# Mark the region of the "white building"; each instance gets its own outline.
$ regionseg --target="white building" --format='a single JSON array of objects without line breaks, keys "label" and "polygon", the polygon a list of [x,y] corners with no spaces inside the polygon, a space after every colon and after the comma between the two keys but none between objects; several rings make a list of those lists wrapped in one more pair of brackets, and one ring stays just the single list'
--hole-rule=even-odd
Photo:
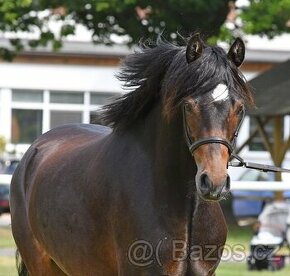
[{"label": "white building", "polygon": [[[52,53],[44,49],[21,53],[12,63],[0,62],[0,136],[6,137],[8,151],[23,154],[31,142],[42,133],[62,124],[76,122],[89,123],[91,117],[97,109],[111,98],[123,93],[121,86],[115,77],[119,65],[120,59],[130,52],[128,48],[119,46],[111,47],[95,46],[89,43],[76,41],[66,42],[60,53]],[[7,42],[2,38],[2,42]]]}]

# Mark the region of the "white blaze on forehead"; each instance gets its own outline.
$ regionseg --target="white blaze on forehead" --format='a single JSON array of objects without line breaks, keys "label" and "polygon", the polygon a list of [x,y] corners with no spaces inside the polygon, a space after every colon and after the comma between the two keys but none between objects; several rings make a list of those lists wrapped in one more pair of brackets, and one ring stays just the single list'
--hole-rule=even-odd
[{"label": "white blaze on forehead", "polygon": [[229,94],[228,87],[224,84],[218,84],[214,90],[213,89],[212,95],[213,101],[217,101],[226,100],[228,98]]}]

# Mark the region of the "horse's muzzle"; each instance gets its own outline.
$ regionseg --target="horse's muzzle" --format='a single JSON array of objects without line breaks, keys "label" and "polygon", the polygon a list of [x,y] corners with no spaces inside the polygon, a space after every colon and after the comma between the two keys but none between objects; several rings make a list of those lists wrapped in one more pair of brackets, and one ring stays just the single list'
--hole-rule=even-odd
[{"label": "horse's muzzle", "polygon": [[229,193],[230,187],[230,178],[228,174],[225,179],[222,183],[218,184],[216,183],[214,184],[206,173],[203,173],[200,177],[199,181],[197,181],[197,190],[202,199],[207,200],[211,200],[213,201],[220,200],[226,197],[224,196]]}]

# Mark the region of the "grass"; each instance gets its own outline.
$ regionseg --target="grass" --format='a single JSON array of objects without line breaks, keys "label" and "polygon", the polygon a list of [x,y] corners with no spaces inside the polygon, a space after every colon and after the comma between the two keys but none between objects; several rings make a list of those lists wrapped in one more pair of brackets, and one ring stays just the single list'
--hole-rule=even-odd
[{"label": "grass", "polygon": [[[15,257],[8,257],[0,256],[0,276],[14,276],[18,275],[16,269]],[[12,235],[11,228],[12,227],[0,227],[0,250],[4,248],[15,248],[16,246]]]},{"label": "grass", "polygon": [[264,271],[248,271],[245,263],[224,263],[222,262],[218,268],[216,272],[216,276],[271,276],[285,276],[290,275],[290,265],[285,265],[285,266],[282,270],[273,272],[262,270]]},{"label": "grass", "polygon": [[0,276],[16,276],[17,274],[15,262],[15,258],[13,257],[0,257]]},{"label": "grass", "polygon": [[245,246],[245,248],[249,248],[249,244],[251,239],[253,235],[253,231],[251,227],[240,227],[237,225],[229,225],[228,227],[228,231],[227,244],[232,246],[233,245],[237,245],[237,244]]},{"label": "grass", "polygon": [[15,243],[12,235],[11,228],[9,227],[0,227],[0,248],[8,248],[15,247]]}]

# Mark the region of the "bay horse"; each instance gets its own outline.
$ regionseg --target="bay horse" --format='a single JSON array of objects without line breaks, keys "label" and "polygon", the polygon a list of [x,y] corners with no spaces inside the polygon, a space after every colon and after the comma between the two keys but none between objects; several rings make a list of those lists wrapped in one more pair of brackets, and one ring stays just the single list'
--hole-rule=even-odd
[{"label": "bay horse", "polygon": [[96,125],[77,124],[65,125],[49,131],[38,138],[27,151],[13,176],[11,187],[11,211],[13,235],[20,255],[18,261],[18,275],[39,276],[43,275],[104,276],[122,275],[126,276],[147,275],[213,275],[219,263],[226,238],[227,228],[219,203],[229,193],[230,181],[227,171],[227,166],[245,107],[253,102],[251,92],[238,68],[244,60],[245,48],[243,41],[237,37],[227,53],[219,46],[207,46],[198,33],[187,39],[187,46],[180,46],[161,41],[153,47],[144,46],[137,52],[128,56],[119,77],[131,91],[105,107],[103,113],[104,119],[111,127]]}]

